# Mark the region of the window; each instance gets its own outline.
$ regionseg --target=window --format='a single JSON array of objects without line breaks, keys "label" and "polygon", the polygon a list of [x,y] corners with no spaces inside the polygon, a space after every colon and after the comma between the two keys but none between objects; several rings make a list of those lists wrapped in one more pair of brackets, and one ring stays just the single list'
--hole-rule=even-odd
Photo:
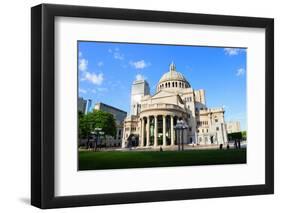
[{"label": "window", "polygon": [[206,129],[207,134],[208,133],[208,129]]},{"label": "window", "polygon": [[189,127],[189,131],[192,131],[192,127]]},{"label": "window", "polygon": [[216,127],[216,130],[219,131],[219,127]]},{"label": "window", "polygon": [[194,142],[193,141],[192,137],[190,137],[190,143]]},{"label": "window", "polygon": [[218,119],[215,119],[215,122],[218,122]]},{"label": "window", "polygon": [[202,129],[202,133],[204,133],[204,129]]},{"label": "window", "polygon": [[187,117],[190,118],[191,117],[190,114],[187,114]]},{"label": "window", "polygon": [[172,87],[174,87],[174,82],[172,82]]}]

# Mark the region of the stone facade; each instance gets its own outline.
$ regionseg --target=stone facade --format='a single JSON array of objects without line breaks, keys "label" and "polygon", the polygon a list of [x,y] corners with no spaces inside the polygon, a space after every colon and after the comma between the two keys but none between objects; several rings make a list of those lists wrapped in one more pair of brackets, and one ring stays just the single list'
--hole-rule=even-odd
[{"label": "stone facade", "polygon": [[231,121],[226,123],[227,133],[234,133],[239,132],[241,131],[240,126],[240,122],[238,121]]},{"label": "stone facade", "polygon": [[176,71],[175,63],[172,63],[168,72],[163,75],[159,81],[154,95],[147,94],[140,96],[139,106],[139,110],[133,115],[128,116],[124,121],[124,126],[122,143],[122,147],[148,147],[152,148],[167,147],[172,147],[178,144],[177,133],[174,128],[178,120],[184,120],[189,127],[183,131],[183,141],[185,144],[200,145],[212,145],[227,144],[227,138],[226,127],[224,119],[224,108],[208,108],[206,105],[205,94],[205,90],[194,90],[189,83],[181,73]]}]

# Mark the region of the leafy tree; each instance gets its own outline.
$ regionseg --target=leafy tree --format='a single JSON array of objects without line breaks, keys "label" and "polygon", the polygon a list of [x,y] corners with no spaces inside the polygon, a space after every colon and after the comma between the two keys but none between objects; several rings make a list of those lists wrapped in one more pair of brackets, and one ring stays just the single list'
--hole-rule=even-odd
[{"label": "leafy tree", "polygon": [[240,131],[242,132],[229,133],[228,136],[229,140],[236,140],[234,139],[239,140],[246,140],[247,138],[247,132],[245,131]]},{"label": "leafy tree", "polygon": [[[79,138],[86,138],[88,139],[87,143],[87,147],[89,147],[89,141],[91,133],[92,132],[97,128],[101,128],[105,135],[115,136],[116,134],[116,123],[114,118],[112,114],[99,110],[93,110],[95,111],[89,113],[85,115],[80,115],[79,113]],[[95,148],[96,146],[97,140],[96,142],[95,140]]]},{"label": "leafy tree", "polygon": [[116,134],[116,123],[114,118],[112,114],[99,110],[95,110],[91,113],[89,113],[86,115],[90,121],[93,125],[93,129],[98,128],[102,128],[102,131],[105,132],[106,135],[115,136]]},{"label": "leafy tree", "polygon": [[243,140],[247,140],[247,132],[246,131],[242,131],[242,138]]},{"label": "leafy tree", "polygon": [[237,139],[241,140],[242,139],[242,135],[241,132],[237,132],[233,133],[229,133],[228,136],[229,140],[239,140]]}]

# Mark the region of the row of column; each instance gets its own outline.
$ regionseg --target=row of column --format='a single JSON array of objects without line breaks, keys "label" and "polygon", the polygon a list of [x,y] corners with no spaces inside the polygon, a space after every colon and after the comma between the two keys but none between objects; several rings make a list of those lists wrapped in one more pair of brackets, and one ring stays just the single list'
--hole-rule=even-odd
[{"label": "row of column", "polygon": [[[148,147],[150,143],[150,120],[148,116],[147,118],[147,123],[145,127],[145,120],[144,122],[145,117],[142,117],[141,122],[141,147],[144,147],[145,131],[146,133],[146,146]],[[158,143],[158,121],[157,116],[154,116],[154,147],[156,147]],[[166,115],[162,115],[163,123],[163,146],[167,146],[166,137],[166,132],[167,134],[166,127]],[[175,145],[174,138],[174,117],[172,116],[170,116],[171,128],[170,127],[171,135],[171,145]]]}]

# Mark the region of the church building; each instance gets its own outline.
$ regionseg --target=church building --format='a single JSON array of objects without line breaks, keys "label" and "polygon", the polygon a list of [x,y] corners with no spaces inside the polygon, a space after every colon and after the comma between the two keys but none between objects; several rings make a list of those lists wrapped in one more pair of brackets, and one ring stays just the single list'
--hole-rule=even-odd
[{"label": "church building", "polygon": [[155,94],[151,95],[149,85],[146,80],[137,80],[133,82],[131,93],[131,112],[129,116],[124,119],[123,126],[123,130],[122,147],[151,148],[158,148],[160,147],[170,149],[176,148],[179,142],[179,137],[175,128],[178,121],[184,121],[186,127],[183,131],[182,142],[187,146],[216,146],[221,145],[225,146],[228,142],[223,108],[208,108],[206,104],[205,95],[205,90],[201,89],[197,90],[193,89],[182,73],[178,72],[174,63],[171,63],[168,71],[159,80]]}]

